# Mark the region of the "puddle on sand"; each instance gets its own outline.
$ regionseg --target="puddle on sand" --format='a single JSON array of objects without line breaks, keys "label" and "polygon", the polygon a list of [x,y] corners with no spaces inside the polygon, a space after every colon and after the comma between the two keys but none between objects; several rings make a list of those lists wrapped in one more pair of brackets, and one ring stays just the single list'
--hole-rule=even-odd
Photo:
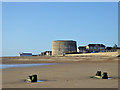
[{"label": "puddle on sand", "polygon": [[108,77],[108,79],[112,79],[112,77]]},{"label": "puddle on sand", "polygon": [[53,65],[57,63],[41,63],[39,64],[4,64],[0,65],[0,69],[15,68],[20,67],[29,67],[38,66],[42,66]]},{"label": "puddle on sand", "polygon": [[[37,82],[44,82],[49,80],[37,80]],[[23,81],[26,83],[37,83],[35,82],[30,82],[26,80]]]},{"label": "puddle on sand", "polygon": [[48,80],[46,80],[37,80],[37,82],[44,82]]},{"label": "puddle on sand", "polygon": [[[101,78],[96,78],[93,76],[89,77],[95,79],[103,79]],[[107,78],[109,79],[113,79],[115,78],[109,77]]]}]

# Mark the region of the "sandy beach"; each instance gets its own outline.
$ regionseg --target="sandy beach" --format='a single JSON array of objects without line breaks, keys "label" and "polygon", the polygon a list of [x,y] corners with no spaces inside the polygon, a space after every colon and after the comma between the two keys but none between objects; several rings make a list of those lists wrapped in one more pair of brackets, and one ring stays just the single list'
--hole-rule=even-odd
[{"label": "sandy beach", "polygon": [[[2,81],[3,88],[118,88],[118,58],[102,57],[104,58],[96,57],[66,57],[66,59],[62,57],[56,59],[56,62],[54,56],[54,60],[52,56],[52,58],[46,59],[46,64],[48,59],[49,63],[50,62],[49,59],[53,60],[51,62],[51,63],[53,62],[57,64],[45,66],[27,67],[15,68],[3,69],[2,71],[2,75],[3,83]],[[113,78],[108,80],[96,79],[90,78],[90,77],[95,75],[97,70],[106,71],[108,72],[109,77],[111,77]],[[33,75],[31,74],[37,74],[39,80],[48,80],[44,82],[30,83],[25,83],[24,81],[29,75]],[[4,58],[3,62],[4,64],[9,63],[11,64],[12,62],[15,63],[27,63],[28,61],[23,59],[23,60],[21,59],[18,61],[11,59],[11,62],[7,57],[6,62]],[[33,61],[31,58],[31,60],[29,59],[29,63],[42,63],[42,60],[44,59],[37,60],[37,59]],[[45,61],[44,62],[45,64]],[[69,62],[66,62],[67,61]]]}]

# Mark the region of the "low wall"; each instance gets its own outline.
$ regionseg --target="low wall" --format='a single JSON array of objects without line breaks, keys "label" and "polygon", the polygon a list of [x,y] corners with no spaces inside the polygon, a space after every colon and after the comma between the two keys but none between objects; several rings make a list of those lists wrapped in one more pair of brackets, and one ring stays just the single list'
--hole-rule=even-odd
[{"label": "low wall", "polygon": [[99,53],[91,53],[79,54],[67,54],[64,56],[111,56],[115,57],[118,56],[118,52],[101,52]]}]

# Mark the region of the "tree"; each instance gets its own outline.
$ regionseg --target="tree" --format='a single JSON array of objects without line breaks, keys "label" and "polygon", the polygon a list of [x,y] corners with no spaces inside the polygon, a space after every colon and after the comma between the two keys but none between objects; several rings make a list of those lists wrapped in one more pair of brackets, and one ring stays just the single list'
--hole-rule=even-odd
[{"label": "tree", "polygon": [[117,49],[117,46],[116,43],[113,47],[113,49]]}]

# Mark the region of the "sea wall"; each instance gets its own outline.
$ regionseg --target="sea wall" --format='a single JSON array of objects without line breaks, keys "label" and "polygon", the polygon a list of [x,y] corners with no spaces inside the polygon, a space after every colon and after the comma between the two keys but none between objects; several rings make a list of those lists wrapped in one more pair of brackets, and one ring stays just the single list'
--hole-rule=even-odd
[{"label": "sea wall", "polygon": [[118,52],[101,52],[99,53],[91,53],[79,54],[67,54],[64,56],[110,56],[114,57],[118,56]]}]

